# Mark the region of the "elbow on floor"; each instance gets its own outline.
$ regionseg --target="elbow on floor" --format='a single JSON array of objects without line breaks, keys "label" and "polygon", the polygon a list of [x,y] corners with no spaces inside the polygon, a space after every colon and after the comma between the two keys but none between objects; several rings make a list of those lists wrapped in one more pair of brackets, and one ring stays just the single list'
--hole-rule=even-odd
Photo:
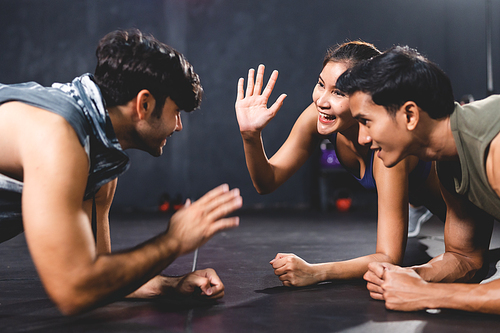
[{"label": "elbow on floor", "polygon": [[81,314],[85,312],[88,308],[71,302],[55,302],[58,309],[64,316],[73,316]]},{"label": "elbow on floor", "polygon": [[272,193],[277,188],[272,188],[264,186],[259,186],[256,184],[254,184],[254,188],[255,188],[258,194],[263,195]]},{"label": "elbow on floor", "polygon": [[81,314],[88,311],[95,306],[94,302],[84,295],[84,294],[76,292],[73,290],[69,290],[68,291],[66,287],[66,291],[60,290],[55,294],[50,295],[51,300],[53,301],[58,309],[63,315],[68,316],[72,316],[76,315]]},{"label": "elbow on floor", "polygon": [[478,283],[485,279],[488,274],[489,270],[489,262],[488,260],[484,260],[481,266],[472,271],[474,272],[472,278],[471,277],[471,282],[476,283]]},{"label": "elbow on floor", "polygon": [[256,188],[258,194],[263,195],[265,195],[270,193],[273,191],[270,191],[262,189],[258,189]]}]

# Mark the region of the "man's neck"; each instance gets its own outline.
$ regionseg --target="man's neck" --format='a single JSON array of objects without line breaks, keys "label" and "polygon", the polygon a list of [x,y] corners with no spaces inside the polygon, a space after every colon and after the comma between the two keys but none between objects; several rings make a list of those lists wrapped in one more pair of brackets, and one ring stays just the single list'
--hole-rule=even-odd
[{"label": "man's neck", "polygon": [[422,159],[429,160],[434,160],[438,161],[443,160],[458,160],[458,153],[455,141],[451,129],[450,120],[450,116],[438,119],[432,119],[427,116],[427,119],[423,119],[424,130],[420,136],[420,143],[423,150],[423,154]]},{"label": "man's neck", "polygon": [[109,107],[107,110],[116,136],[123,150],[131,148],[134,148],[133,141],[131,137],[131,126],[127,116],[130,112],[126,108],[131,106],[129,105],[119,106]]}]

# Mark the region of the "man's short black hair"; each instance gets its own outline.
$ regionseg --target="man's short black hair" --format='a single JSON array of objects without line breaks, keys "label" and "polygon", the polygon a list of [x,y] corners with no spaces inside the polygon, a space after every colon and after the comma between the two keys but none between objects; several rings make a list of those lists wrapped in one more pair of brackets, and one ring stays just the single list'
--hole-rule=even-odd
[{"label": "man's short black hair", "polygon": [[126,104],[135,97],[141,90],[146,89],[152,94],[156,101],[156,106],[153,114],[160,116],[167,97],[171,98],[181,110],[189,112],[198,108],[201,102],[203,91],[198,75],[194,72],[191,65],[182,54],[167,45],[160,42],[151,36],[145,35],[137,29],[131,30],[118,30],[110,33],[101,39],[97,48],[96,53],[98,62],[95,71],[95,80],[101,91],[108,107]]},{"label": "man's short black hair", "polygon": [[450,115],[454,110],[454,98],[451,83],[448,77],[438,66],[407,46],[398,46],[390,49],[378,56],[358,64],[341,75],[336,84],[337,88],[349,95],[359,91],[369,94],[375,104],[384,106],[389,113],[393,115],[406,101],[413,101],[432,118],[437,119]]}]

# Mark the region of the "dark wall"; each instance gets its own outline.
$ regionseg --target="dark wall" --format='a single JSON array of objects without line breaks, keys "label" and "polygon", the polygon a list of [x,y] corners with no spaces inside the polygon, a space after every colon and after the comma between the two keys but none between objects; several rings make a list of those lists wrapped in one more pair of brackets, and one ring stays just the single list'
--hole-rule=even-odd
[{"label": "dark wall", "polygon": [[[201,109],[191,114],[183,114],[184,130],[171,138],[162,157],[155,158],[138,151],[128,151],[132,161],[131,170],[120,179],[114,207],[154,208],[162,192],[197,198],[210,189],[224,182],[241,189],[246,206],[309,205],[315,196],[314,163],[310,162],[273,194],[261,196],[256,193],[247,172],[234,109],[237,79],[246,75],[248,68],[264,63],[268,70],[279,69],[280,75],[272,100],[285,91],[288,95],[283,107],[263,133],[267,153],[270,157],[286,138],[296,118],[311,101],[311,93],[321,67],[322,58],[328,46],[348,40],[361,39],[373,43],[382,50],[397,44],[408,44],[439,64],[451,78],[457,99],[469,92],[477,99],[486,97],[486,75],[485,0],[466,1],[450,0],[399,1],[395,0],[347,0],[325,1],[273,0],[251,1],[229,0],[72,0],[0,0],[0,83],[10,83],[34,80],[47,86],[56,81],[65,82],[80,74],[93,71],[95,45],[103,35],[114,29],[136,27],[175,47],[186,55],[200,76],[206,93]],[[500,0],[491,0],[493,19],[493,49],[494,81],[500,85],[500,58],[499,28]]]}]

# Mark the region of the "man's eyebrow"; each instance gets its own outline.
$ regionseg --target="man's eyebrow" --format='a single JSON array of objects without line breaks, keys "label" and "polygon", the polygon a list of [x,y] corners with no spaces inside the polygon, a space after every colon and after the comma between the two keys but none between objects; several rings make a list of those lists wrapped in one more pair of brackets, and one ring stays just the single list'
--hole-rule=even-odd
[{"label": "man's eyebrow", "polygon": [[366,118],[366,114],[365,114],[362,112],[358,112],[357,114],[353,115],[353,119],[354,117],[357,121],[358,120],[362,118]]}]

